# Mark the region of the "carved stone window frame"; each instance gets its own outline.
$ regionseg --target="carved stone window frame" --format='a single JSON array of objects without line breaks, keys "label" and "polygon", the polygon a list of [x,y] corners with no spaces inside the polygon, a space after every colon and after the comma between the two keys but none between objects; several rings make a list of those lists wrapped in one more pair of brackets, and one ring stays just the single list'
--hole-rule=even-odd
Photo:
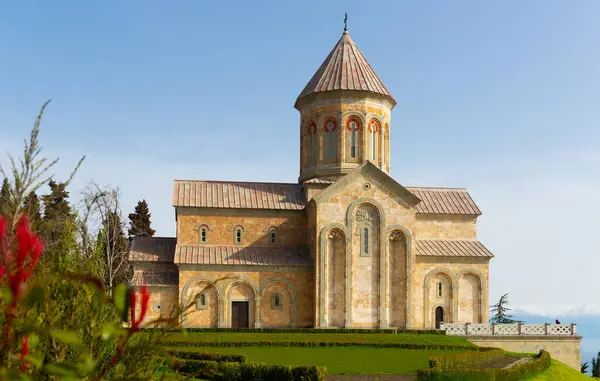
[{"label": "carved stone window frame", "polygon": [[205,291],[204,293],[199,294],[197,295],[195,300],[196,304],[196,310],[207,310],[209,305],[209,300],[208,296]]},{"label": "carved stone window frame", "polygon": [[[209,237],[208,233],[213,231],[213,229],[206,223],[199,223],[194,227],[194,231],[198,231],[198,238],[197,240],[199,245],[204,245],[208,244]],[[202,231],[205,230],[206,237],[205,241],[202,241]]]},{"label": "carved stone window frame", "polygon": [[[271,310],[282,310],[283,308],[282,297],[280,293],[278,292],[273,292],[271,295]],[[276,304],[276,299],[280,300],[278,304]]]},{"label": "carved stone window frame", "polygon": [[443,298],[443,282],[439,281],[438,281],[436,285],[436,298]]},{"label": "carved stone window frame", "polygon": [[[263,232],[267,234],[267,241],[268,245],[273,246],[279,245],[280,241],[279,230],[276,226],[270,225],[268,227],[263,230]],[[274,238],[273,236],[274,233]]]},{"label": "carved stone window frame", "polygon": [[[234,245],[242,245],[244,240],[244,235],[245,231],[244,227],[240,224],[234,224],[230,227],[229,231],[233,233],[233,237],[232,235]],[[239,232],[239,242],[238,239],[238,230]]]}]

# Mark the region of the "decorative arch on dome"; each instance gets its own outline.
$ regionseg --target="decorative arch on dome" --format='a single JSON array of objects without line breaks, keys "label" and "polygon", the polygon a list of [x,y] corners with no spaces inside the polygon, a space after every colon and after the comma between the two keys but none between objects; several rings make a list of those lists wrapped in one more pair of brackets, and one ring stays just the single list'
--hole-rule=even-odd
[{"label": "decorative arch on dome", "polygon": [[347,118],[346,125],[348,135],[347,142],[347,153],[346,158],[350,161],[359,161],[360,156],[361,138],[361,134],[359,133],[361,126],[361,119],[357,116],[352,115]]},{"label": "decorative arch on dome", "polygon": [[337,153],[338,139],[336,139],[336,136],[338,128],[338,122],[336,118],[332,116],[329,116],[324,119],[323,127],[324,137],[324,143],[323,145],[324,149],[323,156],[325,162],[335,162],[337,158]]},{"label": "decorative arch on dome", "polygon": [[378,158],[380,150],[379,146],[380,144],[379,133],[381,129],[381,124],[379,120],[375,118],[371,118],[368,123],[367,131],[368,137],[368,150],[369,152],[368,159],[375,163],[379,162]]},{"label": "decorative arch on dome", "polygon": [[316,165],[317,149],[316,147],[317,143],[317,127],[315,122],[311,120],[307,125],[306,130],[307,138],[308,142],[308,159],[307,161],[309,165]]}]

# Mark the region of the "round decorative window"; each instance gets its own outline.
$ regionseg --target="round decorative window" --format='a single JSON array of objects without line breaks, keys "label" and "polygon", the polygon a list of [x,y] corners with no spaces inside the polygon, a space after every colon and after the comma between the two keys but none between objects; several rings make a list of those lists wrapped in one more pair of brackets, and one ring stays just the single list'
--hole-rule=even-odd
[{"label": "round decorative window", "polygon": [[161,312],[161,307],[160,303],[154,303],[152,306],[152,310],[155,312]]},{"label": "round decorative window", "polygon": [[371,188],[371,184],[367,182],[368,183],[364,183],[362,187],[363,187],[364,190],[369,190]]}]

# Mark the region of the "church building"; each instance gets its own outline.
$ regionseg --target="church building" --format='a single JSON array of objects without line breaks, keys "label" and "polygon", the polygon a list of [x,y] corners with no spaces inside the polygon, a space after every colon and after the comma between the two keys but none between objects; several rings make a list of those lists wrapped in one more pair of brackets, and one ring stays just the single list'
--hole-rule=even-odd
[{"label": "church building", "polygon": [[419,187],[405,186],[390,176],[390,157],[393,126],[390,114],[397,102],[369,64],[345,29],[338,42],[298,97],[294,106],[299,112],[300,171],[297,183],[275,183],[191,180],[174,180],[173,203],[177,230],[175,238],[143,237],[133,239],[130,256],[136,285],[147,285],[152,293],[150,319],[170,313],[176,305],[190,307],[180,320],[183,327],[282,328],[294,327],[339,328],[436,328],[441,323],[486,323],[488,319],[489,262],[493,255],[476,237],[476,223],[481,211],[464,188]]}]

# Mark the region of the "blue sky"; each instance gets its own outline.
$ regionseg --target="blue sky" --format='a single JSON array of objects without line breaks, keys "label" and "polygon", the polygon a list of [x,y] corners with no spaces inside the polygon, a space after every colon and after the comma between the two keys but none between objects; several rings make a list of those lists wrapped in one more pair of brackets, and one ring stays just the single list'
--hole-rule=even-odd
[{"label": "blue sky", "polygon": [[[39,107],[48,98],[53,99],[43,122],[41,140],[49,156],[62,158],[54,173],[63,180],[81,155],[88,156],[72,187],[73,198],[89,179],[121,187],[126,214],[139,199],[147,198],[159,236],[173,235],[172,183],[175,178],[296,182],[298,174],[298,112],[293,108],[294,100],[342,34],[344,11],[349,13],[349,33],[399,103],[392,113],[391,173],[403,185],[466,187],[484,212],[478,223],[478,237],[497,255],[491,265],[491,301],[508,292],[514,306],[535,314],[600,315],[596,282],[600,260],[597,244],[600,184],[600,72],[597,65],[600,60],[600,1],[588,0],[573,2],[545,0],[488,2],[474,1],[389,1],[217,2],[183,1],[169,3],[153,1],[25,1],[0,3],[0,151],[18,154]],[[0,156],[0,165],[7,165],[6,156]]]}]

